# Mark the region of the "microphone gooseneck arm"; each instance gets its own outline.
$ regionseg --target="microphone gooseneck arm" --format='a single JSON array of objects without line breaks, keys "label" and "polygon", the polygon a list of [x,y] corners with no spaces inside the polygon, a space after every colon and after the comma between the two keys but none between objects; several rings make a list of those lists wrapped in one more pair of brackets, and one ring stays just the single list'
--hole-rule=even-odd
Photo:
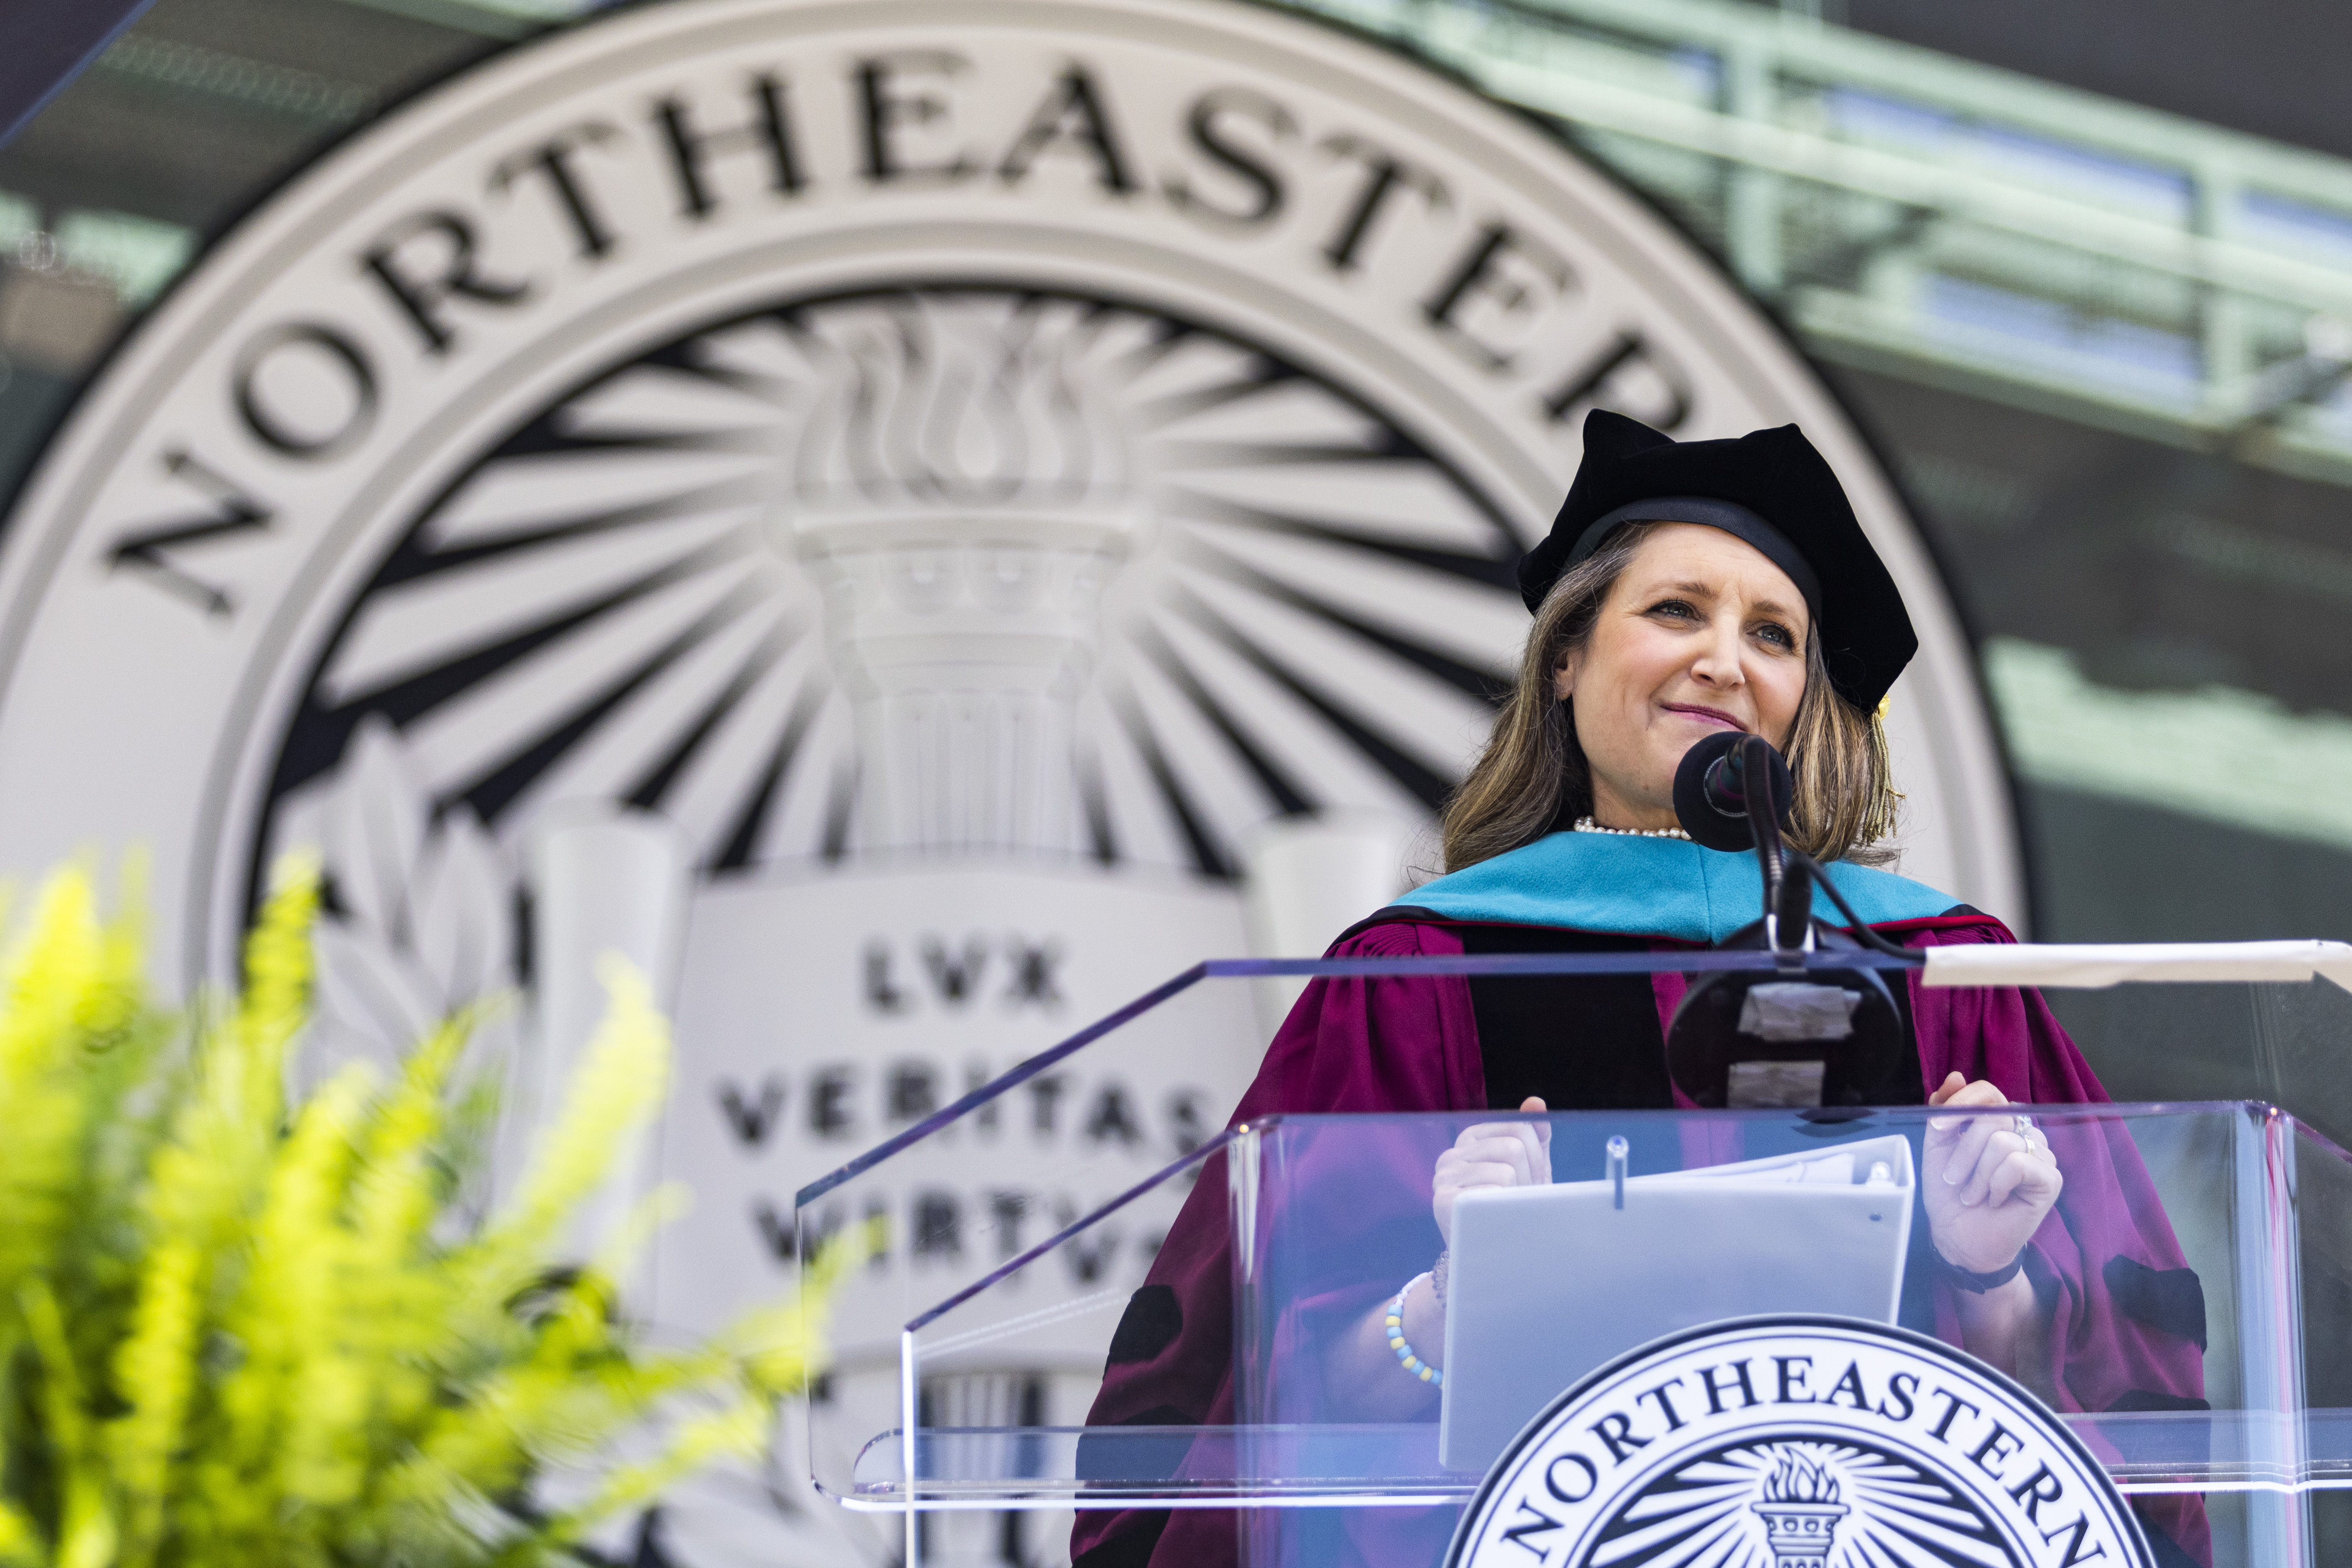
[{"label": "microphone gooseneck arm", "polygon": [[1810,931],[1810,896],[1807,872],[1799,869],[1795,887],[1789,886],[1778,816],[1780,803],[1772,787],[1772,748],[1761,736],[1750,735],[1742,738],[1736,752],[1746,809],[1762,876],[1765,912],[1775,916],[1775,949],[1788,953],[1801,950]]},{"label": "microphone gooseneck arm", "polygon": [[1865,946],[1883,954],[1901,959],[1910,965],[1925,965],[1925,952],[1889,942],[1864,921],[1813,858],[1794,847],[1786,847],[1785,851],[1793,866],[1804,868],[1847,921],[1856,938]]},{"label": "microphone gooseneck arm", "polygon": [[1812,872],[1799,852],[1784,844],[1782,873],[1778,900],[1771,906],[1776,916],[1775,931],[1779,937],[1778,946],[1783,951],[1794,951],[1803,946],[1810,935],[1812,917]]}]

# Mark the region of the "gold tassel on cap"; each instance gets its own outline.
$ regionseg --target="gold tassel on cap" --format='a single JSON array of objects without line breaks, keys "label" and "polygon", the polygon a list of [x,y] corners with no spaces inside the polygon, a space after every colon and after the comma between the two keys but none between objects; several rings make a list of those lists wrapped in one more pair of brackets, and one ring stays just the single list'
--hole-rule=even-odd
[{"label": "gold tassel on cap", "polygon": [[1891,766],[1891,751],[1883,723],[1891,708],[1892,692],[1883,699],[1869,717],[1874,766],[1870,803],[1864,818],[1859,836],[1860,843],[1870,844],[1892,837],[1896,828],[1898,810],[1905,796],[1895,786]]}]

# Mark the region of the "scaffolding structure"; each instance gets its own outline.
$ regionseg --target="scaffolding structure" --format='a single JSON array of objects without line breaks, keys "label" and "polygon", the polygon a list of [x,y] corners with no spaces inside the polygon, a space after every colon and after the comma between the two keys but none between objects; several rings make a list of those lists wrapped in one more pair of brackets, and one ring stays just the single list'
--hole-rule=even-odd
[{"label": "scaffolding structure", "polygon": [[2352,163],[1733,0],[1287,0],[1288,5],[1405,46],[1560,129],[1685,223],[1822,357],[2315,478],[2352,482]]}]

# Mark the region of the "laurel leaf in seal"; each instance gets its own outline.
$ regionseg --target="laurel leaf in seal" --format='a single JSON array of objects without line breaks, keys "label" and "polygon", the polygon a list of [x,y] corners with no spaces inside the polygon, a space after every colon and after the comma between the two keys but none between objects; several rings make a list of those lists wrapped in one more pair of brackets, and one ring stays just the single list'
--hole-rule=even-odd
[{"label": "laurel leaf in seal", "polygon": [[406,897],[415,960],[436,985],[443,1011],[457,1009],[513,984],[514,933],[512,886],[493,841],[471,808],[461,805],[446,813],[426,837]]},{"label": "laurel leaf in seal", "polygon": [[430,812],[427,801],[407,775],[400,741],[386,720],[373,714],[360,724],[348,749],[325,822],[325,853],[338,903],[359,923],[397,942],[408,937],[405,893],[424,845]]}]

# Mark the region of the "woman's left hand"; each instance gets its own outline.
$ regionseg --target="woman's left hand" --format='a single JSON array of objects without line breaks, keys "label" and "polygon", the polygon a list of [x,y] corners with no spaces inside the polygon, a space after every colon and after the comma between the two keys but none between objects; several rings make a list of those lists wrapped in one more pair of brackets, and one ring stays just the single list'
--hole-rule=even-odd
[{"label": "woman's left hand", "polygon": [[[2046,1139],[2029,1119],[1979,1115],[1931,1120],[1923,1144],[1924,1196],[1934,1245],[1948,1264],[1973,1273],[1995,1273],[2009,1267],[2038,1229],[2063,1190],[2063,1179]],[[1999,1107],[2011,1103],[1990,1081],[1968,1082],[1956,1071],[1928,1098],[1931,1108]]]}]

